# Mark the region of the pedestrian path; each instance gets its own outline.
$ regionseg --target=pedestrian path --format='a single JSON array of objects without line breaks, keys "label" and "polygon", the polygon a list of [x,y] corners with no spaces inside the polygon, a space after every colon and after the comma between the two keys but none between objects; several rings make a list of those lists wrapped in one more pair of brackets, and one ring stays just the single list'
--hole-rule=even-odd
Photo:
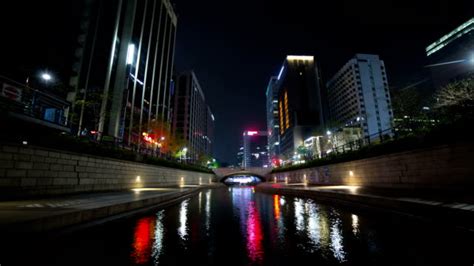
[{"label": "pedestrian path", "polygon": [[151,207],[155,207],[185,197],[192,195],[201,189],[212,187],[216,185],[207,185],[203,186],[195,186],[156,188],[142,188],[116,192],[94,193],[64,196],[42,199],[15,200],[13,201],[0,201],[0,232],[23,231],[28,231],[39,232],[87,223],[102,219],[109,219],[114,216]]}]

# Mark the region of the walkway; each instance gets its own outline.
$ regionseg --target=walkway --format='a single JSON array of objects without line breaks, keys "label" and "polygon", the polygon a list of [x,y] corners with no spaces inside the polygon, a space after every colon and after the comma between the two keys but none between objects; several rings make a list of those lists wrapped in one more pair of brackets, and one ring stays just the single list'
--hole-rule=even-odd
[{"label": "walkway", "polygon": [[474,193],[471,191],[460,192],[433,190],[397,189],[369,188],[354,186],[306,186],[302,184],[268,183],[263,183],[256,187],[257,191],[315,198],[315,199],[333,204],[347,205],[353,207],[367,207],[385,211],[395,212],[407,214],[421,218],[433,220],[437,222],[448,223],[457,226],[474,230]]},{"label": "walkway", "polygon": [[13,201],[0,201],[0,232],[14,232],[18,231],[25,232],[39,232],[79,225],[86,226],[90,223],[95,223],[102,222],[144,211],[148,209],[160,207],[173,202],[192,195],[201,189],[211,187],[216,185],[207,185],[203,186],[185,186],[181,188],[146,188],[117,192],[94,193],[64,196],[45,199],[17,200]]}]

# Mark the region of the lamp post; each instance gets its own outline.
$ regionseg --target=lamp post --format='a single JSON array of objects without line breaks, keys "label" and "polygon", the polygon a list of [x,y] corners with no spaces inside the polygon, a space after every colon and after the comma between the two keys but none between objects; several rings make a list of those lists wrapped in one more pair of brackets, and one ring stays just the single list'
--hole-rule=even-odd
[{"label": "lamp post", "polygon": [[185,164],[186,162],[186,155],[188,150],[187,147],[184,147],[182,151],[182,154],[184,157]]}]

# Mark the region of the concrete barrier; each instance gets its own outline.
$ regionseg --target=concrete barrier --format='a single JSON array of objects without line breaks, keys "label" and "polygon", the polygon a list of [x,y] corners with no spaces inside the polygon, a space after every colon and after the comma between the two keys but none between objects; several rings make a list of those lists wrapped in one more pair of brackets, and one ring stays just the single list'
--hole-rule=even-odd
[{"label": "concrete barrier", "polygon": [[439,188],[444,189],[474,187],[474,143],[458,143],[429,148],[391,154],[336,164],[271,174],[268,179],[270,183],[275,179],[280,182],[301,183],[306,180],[309,184],[318,185],[360,185],[376,187],[403,188]]},{"label": "concrete barrier", "polygon": [[210,174],[151,165],[69,152],[30,146],[21,146],[0,144],[0,198],[18,197],[32,195],[48,195],[85,192],[110,191],[144,187],[171,186],[191,184],[208,183],[214,178],[214,174]]}]

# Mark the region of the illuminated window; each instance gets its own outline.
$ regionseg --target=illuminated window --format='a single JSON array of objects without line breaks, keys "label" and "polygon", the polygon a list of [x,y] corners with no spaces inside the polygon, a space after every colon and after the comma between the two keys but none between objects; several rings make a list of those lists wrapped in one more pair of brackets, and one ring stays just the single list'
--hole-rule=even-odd
[{"label": "illuminated window", "polygon": [[284,115],[283,110],[282,103],[280,100],[279,105],[279,114],[280,130],[280,134],[283,135],[284,131],[285,127],[284,129],[283,117]]},{"label": "illuminated window", "polygon": [[288,95],[286,90],[284,96],[285,112],[285,130],[289,128],[290,126],[289,118],[288,101]]}]

